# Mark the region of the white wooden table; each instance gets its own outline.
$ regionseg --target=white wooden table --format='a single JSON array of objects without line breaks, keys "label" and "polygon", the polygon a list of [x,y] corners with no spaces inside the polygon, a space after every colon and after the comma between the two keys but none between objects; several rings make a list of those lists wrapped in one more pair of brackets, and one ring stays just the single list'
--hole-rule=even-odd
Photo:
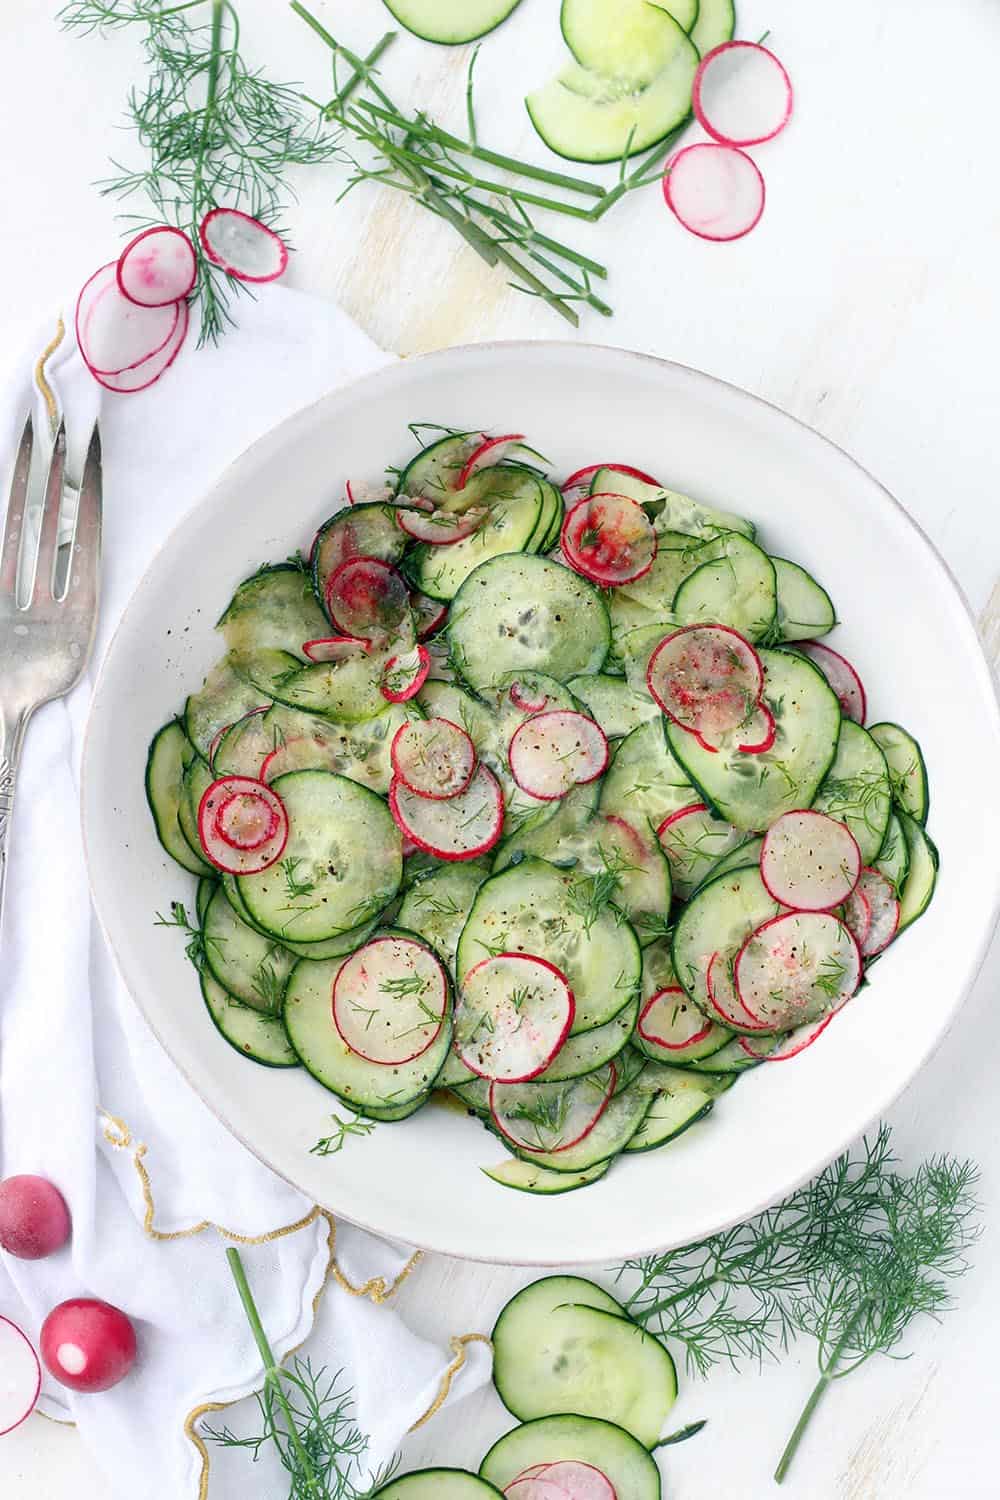
[{"label": "white wooden table", "polygon": [[[779,404],[849,449],[893,490],[938,543],[977,611],[985,611],[1000,572],[1000,449],[997,445],[1000,211],[996,189],[995,72],[1000,49],[1000,10],[993,0],[961,0],[944,10],[926,0],[846,0],[827,8],[784,0],[743,0],[741,34],[752,39],[768,29],[797,86],[797,117],[785,137],[758,153],[770,193],[764,223],[740,245],[715,247],[686,236],[667,214],[655,187],[623,204],[598,227],[559,224],[571,241],[609,263],[613,322],[588,314],[578,337],[652,351],[715,373]],[[5,340],[15,346],[115,245],[114,208],[88,185],[127,144],[114,130],[137,55],[126,35],[104,43],[60,36],[49,0],[7,0],[0,49],[0,131],[5,219],[0,241],[0,296]],[[832,1394],[795,1465],[788,1492],[813,1500],[968,1500],[1000,1494],[995,1342],[1000,1306],[991,1232],[961,1288],[960,1306],[939,1329],[923,1326],[908,1363],[873,1363]],[[336,168],[300,179],[300,202],[289,216],[297,246],[290,281],[338,299],[379,342],[404,354],[490,338],[574,336],[547,308],[510,290],[433,218],[365,188],[335,209]],[[811,1353],[804,1347],[778,1368],[684,1384],[676,1422],[710,1418],[705,1435],[663,1456],[666,1493],[677,1500],[752,1500],[773,1493],[768,1477],[812,1380]],[[942,1149],[979,1158],[989,1229],[1000,1223],[1000,1122],[995,1083],[1000,947],[996,946],[957,1026],[890,1115],[905,1159]],[[537,151],[520,100],[559,54],[554,0],[525,0],[515,20],[486,44],[480,59],[482,133],[493,145]],[[73,1433],[34,1418],[0,1445],[0,1493],[10,1500],[104,1500],[106,1484]],[[431,1338],[489,1325],[497,1308],[526,1275],[428,1259],[401,1293],[404,1316]],[[244,31],[253,57],[321,92],[327,79],[322,49],[277,0],[242,0]],[[401,101],[426,104],[460,122],[467,56],[402,39],[385,66]],[[406,1459],[473,1465],[506,1421],[487,1391],[411,1439]],[[343,39],[364,51],[391,21],[377,0],[315,0],[316,8]],[[1000,589],[994,599],[993,638],[1000,645]]]}]

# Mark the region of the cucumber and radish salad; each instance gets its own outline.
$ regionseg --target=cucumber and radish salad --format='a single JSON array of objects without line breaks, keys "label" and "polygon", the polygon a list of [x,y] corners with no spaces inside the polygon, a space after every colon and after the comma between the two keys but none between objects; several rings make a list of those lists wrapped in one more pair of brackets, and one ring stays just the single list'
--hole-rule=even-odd
[{"label": "cucumber and radish salad", "polygon": [[889,718],[872,724],[859,668],[826,640],[838,623],[832,598],[804,565],[768,550],[750,518],[678,492],[628,461],[593,462],[560,479],[525,434],[440,430],[381,488],[348,483],[347,500],[320,526],[307,556],[265,566],[237,586],[218,623],[225,654],[150,744],[145,787],[160,845],[199,884],[194,902],[176,903],[213,1025],[239,1052],[269,1067],[302,1067],[356,1112],[376,1121],[402,1121],[447,1089],[510,1155],[483,1170],[500,1187],[555,1196],[599,1180],[618,1157],[659,1148],[705,1118],[742,1071],[801,1056],[859,990],[870,966],[929,906],[938,855],[927,831],[928,775],[917,739]]}]

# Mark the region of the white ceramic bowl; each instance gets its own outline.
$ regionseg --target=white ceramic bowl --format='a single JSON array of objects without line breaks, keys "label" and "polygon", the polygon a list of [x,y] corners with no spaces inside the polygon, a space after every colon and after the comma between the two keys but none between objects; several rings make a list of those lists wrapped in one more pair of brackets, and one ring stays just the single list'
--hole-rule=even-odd
[{"label": "white ceramic bowl", "polygon": [[[600,347],[530,343],[469,347],[400,363],[320,400],[254,445],[197,504],[152,562],[113,639],[94,698],[84,770],[84,820],[94,900],[127,986],[166,1049],[205,1101],[251,1150],[315,1201],[361,1225],[444,1253],[498,1262],[595,1263],[694,1240],[762,1209],[819,1170],[883,1111],[926,1061],[953,1019],[985,953],[1000,898],[1000,804],[989,795],[1000,760],[1000,716],[993,682],[960,592],[925,537],[886,491],[844,453],[779,410],[702,374],[658,360]],[[833,640],[862,671],[873,719],[896,718],[919,736],[928,762],[932,794],[929,828],[941,851],[941,875],[931,911],[877,965],[871,982],[813,1048],[785,1066],[762,1066],[719,1101],[712,1118],[664,1150],[620,1161],[595,1187],[544,1199],[502,1189],[481,1173],[505,1154],[477,1122],[433,1105],[401,1126],[383,1125],[329,1159],[308,1154],[337,1101],[303,1071],[266,1071],[241,1058],[215,1033],[176,935],[152,929],[153,914],[175,897],[193,898],[193,883],[159,850],[143,794],[147,743],[221,652],[211,626],[237,582],[261,562],[303,546],[339,499],[347,476],[373,477],[413,449],[407,423],[431,418],[456,427],[524,431],[563,474],[591,460],[625,460],[708,502],[755,518],[767,547],[810,567],[830,590],[843,620]]]}]

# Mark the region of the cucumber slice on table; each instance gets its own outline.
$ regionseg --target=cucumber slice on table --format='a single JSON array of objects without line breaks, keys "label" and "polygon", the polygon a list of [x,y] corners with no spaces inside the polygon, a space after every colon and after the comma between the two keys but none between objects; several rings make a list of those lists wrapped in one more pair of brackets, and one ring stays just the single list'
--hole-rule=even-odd
[{"label": "cucumber slice on table", "polygon": [[599,1180],[608,1170],[608,1162],[575,1174],[555,1173],[523,1160],[513,1158],[494,1167],[480,1169],[484,1174],[499,1185],[523,1192],[545,1196],[559,1195],[577,1190]]},{"label": "cucumber slice on table", "polygon": [[921,824],[926,824],[929,808],[929,790],[926,766],[920,745],[912,735],[898,724],[884,722],[871,726],[869,732],[885,755],[894,800],[902,810]]},{"label": "cucumber slice on table", "polygon": [[698,14],[698,0],[670,0],[662,5],[652,4],[645,0],[562,0],[560,21],[563,38],[577,62],[583,67],[607,76],[627,79],[636,87],[645,87],[670,63],[677,46],[677,26],[688,33]]},{"label": "cucumber slice on table", "polygon": [[661,1481],[656,1462],[644,1446],[628,1432],[608,1421],[572,1415],[548,1416],[520,1425],[500,1438],[487,1453],[480,1467],[480,1475],[503,1491],[528,1468],[560,1461],[587,1463],[601,1471],[610,1481],[618,1496],[633,1500],[661,1500]]},{"label": "cucumber slice on table", "polygon": [[378,1490],[371,1500],[502,1500],[501,1492],[488,1482],[464,1470],[434,1468],[416,1471],[392,1480],[388,1485]]},{"label": "cucumber slice on table", "polygon": [[215,1026],[228,1043],[243,1055],[265,1066],[276,1067],[294,1067],[299,1065],[299,1058],[290,1044],[281,1019],[244,1005],[228,993],[206,970],[200,975],[201,988],[206,1007]]},{"label": "cucumber slice on table", "polygon": [[[857,841],[864,865],[873,865],[884,842],[892,809],[889,773],[884,754],[870,733],[852,720],[843,719],[836,756],[816,794],[813,807],[846,824]],[[804,800],[798,805],[805,807],[810,804]]]},{"label": "cucumber slice on table", "polygon": [[145,777],[146,796],[159,840],[166,853],[186,870],[197,875],[209,874],[212,868],[191,845],[183,833],[178,818],[182,798],[186,798],[184,783],[185,772],[197,754],[179,720],[173,720],[161,729],[150,744]]},{"label": "cucumber slice on table", "polygon": [[486,35],[497,27],[514,12],[521,0],[384,0],[391,13],[407,30],[424,40],[445,45],[460,45]]}]

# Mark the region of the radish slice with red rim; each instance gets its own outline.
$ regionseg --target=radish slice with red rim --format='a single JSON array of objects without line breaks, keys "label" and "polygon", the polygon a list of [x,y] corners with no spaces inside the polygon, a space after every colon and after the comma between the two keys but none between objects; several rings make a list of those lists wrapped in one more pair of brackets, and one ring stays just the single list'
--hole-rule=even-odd
[{"label": "radish slice with red rim", "polygon": [[534,457],[538,457],[531,449],[523,449],[524,434],[508,434],[494,437],[486,437],[471,453],[460,473],[454,489],[459,490],[463,489],[473,475],[484,467],[496,465],[522,450]]},{"label": "radish slice with red rim", "polygon": [[442,964],[426,945],[406,936],[388,935],[374,938],[352,954],[339,969],[333,984],[332,1010],[335,1027],[350,1051],[372,1063],[395,1067],[422,1055],[438,1037],[448,1008],[449,986]]},{"label": "radish slice with red rim", "polygon": [[269,784],[281,776],[297,770],[327,769],[339,774],[343,771],[345,733],[343,727],[332,723],[323,728],[317,720],[316,727],[309,733],[284,738],[263,760],[260,770],[260,780]]},{"label": "radish slice with red rim", "polygon": [[711,750],[714,741],[745,724],[758,706],[763,686],[763,668],[759,657],[749,642],[731,627],[720,625],[691,625],[671,633],[654,650],[647,669],[647,687],[654,700],[675,723],[696,736]]},{"label": "radish slice with red rim", "polygon": [[858,939],[863,957],[872,958],[881,953],[892,942],[898,930],[900,918],[900,903],[891,882],[880,872],[867,866],[861,873],[857,893],[868,907],[869,923],[862,936]]},{"label": "radish slice with red rim", "polygon": [[561,536],[561,547],[568,563],[576,571],[604,587],[636,581],[651,569],[657,553],[657,540],[651,521],[639,503],[623,495],[600,494],[582,498],[565,516]]},{"label": "radish slice with red rim", "polygon": [[[380,503],[390,503],[393,498],[393,491],[391,486],[386,482],[356,481],[347,480],[345,484],[345,491],[349,505]],[[418,504],[414,499],[410,504]]]},{"label": "radish slice with red rim", "polygon": [[735,960],[734,977],[738,997],[751,1016],[775,1029],[788,1030],[818,1020],[846,1002],[856,991],[862,975],[862,959],[858,944],[845,923],[829,913],[793,912],[770,919],[749,935]]},{"label": "radish slice with red rim", "polygon": [[0,1316],[0,1436],[5,1435],[20,1425],[34,1410],[40,1393],[41,1381],[40,1363],[33,1347],[21,1329],[6,1317]]},{"label": "radish slice with red rim", "polygon": [[404,652],[395,654],[385,663],[380,684],[380,692],[390,703],[400,703],[408,701],[415,697],[426,681],[430,671],[431,659],[426,647],[419,643]]},{"label": "radish slice with red rim", "polygon": [[790,1059],[798,1055],[813,1043],[826,1029],[834,1018],[835,1011],[814,1022],[802,1025],[788,1032],[775,1043],[775,1038],[738,1037],[737,1041],[747,1055],[759,1061],[778,1062]]},{"label": "radish slice with red rim", "polygon": [[455,1052],[476,1075],[503,1083],[523,1083],[537,1077],[553,1060],[568,1035],[575,1016],[575,997],[563,973],[547,960],[524,954],[506,953],[483,960],[465,974],[455,1014]]},{"label": "radish slice with red rim", "polygon": [[589,487],[594,474],[602,470],[610,471],[631,477],[657,488],[661,487],[659,481],[644,471],[631,466],[617,463],[598,463],[586,466],[576,471],[565,480],[561,488],[564,494],[585,485]]},{"label": "radish slice with red rim", "polygon": [[182,230],[164,225],[148,229],[137,236],[124,248],[116,266],[116,279],[120,292],[132,303],[145,307],[167,306],[187,297],[193,289],[197,275],[197,257],[190,239]]},{"label": "radish slice with red rim", "polygon": [[867,707],[865,689],[858,673],[851,663],[839,653],[820,641],[798,643],[797,649],[808,657],[820,670],[840,702],[842,713],[861,725],[865,722]]},{"label": "radish slice with red rim", "polygon": [[249,778],[234,776],[218,779],[207,788],[199,804],[198,819],[199,837],[206,857],[219,869],[235,875],[258,873],[276,862],[284,851],[289,831],[284,805],[274,791],[262,782]]},{"label": "radish slice with red rim", "polygon": [[238,210],[224,207],[214,209],[205,216],[199,227],[199,236],[204,253],[210,261],[231,276],[248,283],[262,283],[274,280],[282,275],[288,264],[288,250],[281,238],[259,220]]},{"label": "radish slice with red rim", "polygon": [[329,577],[326,592],[327,609],[334,623],[343,634],[366,640],[392,636],[409,616],[409,591],[401,575],[391,564],[375,557],[359,556],[343,561]]},{"label": "radish slice with red rim", "polygon": [[771,711],[765,703],[761,702],[746,722],[741,724],[736,735],[736,748],[740,753],[755,754],[764,753],[772,748],[775,742],[777,731],[776,722]]},{"label": "radish slice with red rim", "polygon": [[864,946],[872,921],[872,908],[866,896],[861,890],[856,888],[844,905],[842,917],[854,936],[864,957]]},{"label": "radish slice with red rim", "polygon": [[446,603],[431,598],[419,592],[411,593],[410,606],[418,639],[426,640],[442,627],[448,617],[448,607]]},{"label": "radish slice with red rim", "polygon": [[548,1479],[546,1473],[535,1476],[523,1476],[512,1482],[503,1492],[507,1500],[571,1500],[569,1492],[562,1486]]},{"label": "radish slice with red rim", "polygon": [[473,742],[465,730],[446,718],[436,717],[425,720],[412,720],[401,726],[393,738],[390,753],[393,770],[405,787],[419,796],[433,800],[448,800],[468,789],[475,770],[476,754]]},{"label": "radish slice with red rim", "polygon": [[84,284],[77,301],[75,323],[77,342],[83,359],[91,373],[97,377],[119,376],[137,369],[167,347],[176,332],[182,304],[175,301],[166,306],[142,307],[125,297],[118,286],[116,261],[102,267]]},{"label": "radish slice with red rim", "polygon": [[617,1490],[605,1474],[594,1466],[577,1460],[560,1460],[545,1467],[544,1477],[562,1488],[567,1500],[618,1500]]},{"label": "radish slice with red rim", "polygon": [[542,712],[550,700],[548,694],[533,691],[523,683],[516,681],[507,689],[512,704],[519,712],[532,714]]},{"label": "radish slice with red rim", "polygon": [[489,513],[486,507],[474,506],[463,512],[434,509],[427,511],[400,506],[396,512],[398,524],[407,535],[416,540],[434,546],[450,545],[467,538],[479,530]]},{"label": "radish slice with red rim", "polygon": [[713,1026],[697,1009],[680,986],[670,986],[656,992],[644,1005],[637,1024],[638,1033],[646,1040],[666,1049],[682,1050],[707,1037]]},{"label": "radish slice with red rim", "polygon": [[759,43],[735,40],[724,43],[706,54],[696,72],[692,88],[692,108],[698,122],[715,141],[730,146],[748,146],[761,144],[776,137],[790,121],[793,108],[793,89],[786,69],[771,51]]},{"label": "radish slice with red rim", "polygon": [[554,801],[566,795],[574,786],[588,784],[601,776],[607,767],[609,755],[607,738],[598,723],[575,710],[551,710],[535,714],[520,725],[511,738],[508,753],[510,770],[518,786],[531,796],[544,801]]},{"label": "radish slice with red rim", "polygon": [[497,778],[484,765],[479,765],[466,790],[444,801],[427,798],[412,792],[398,777],[393,780],[389,794],[389,806],[398,827],[420,849],[450,862],[471,859],[493,848],[501,836],[504,814],[503,794]]},{"label": "radish slice with red rim", "polygon": [[710,143],[698,143],[684,148],[669,160],[664,172],[663,191],[667,205],[685,228],[702,239],[718,242],[732,241],[747,235],[758,223],[764,211],[766,195],[764,180],[754,161],[742,151],[732,146]]},{"label": "radish slice with red rim", "polygon": [[493,1081],[489,1097],[491,1115],[498,1130],[515,1148],[531,1153],[556,1153],[570,1148],[586,1138],[602,1116],[614,1092],[617,1076],[616,1066],[612,1063],[584,1078],[562,1082],[508,1083]]},{"label": "radish slice with red rim", "polygon": [[761,877],[768,892],[779,903],[794,910],[819,912],[830,911],[846,902],[856,888],[862,869],[862,857],[855,838],[846,825],[821,812],[807,809],[790,811],[780,816],[769,828],[764,838],[760,858]]},{"label": "radish slice with red rim", "polygon": [[351,636],[338,636],[314,639],[303,643],[302,652],[311,661],[315,663],[341,662],[366,653],[370,648],[370,642]]},{"label": "radish slice with red rim", "polygon": [[90,370],[96,382],[110,391],[121,394],[137,393],[155,384],[166,372],[174,362],[183,347],[189,328],[190,315],[188,303],[179,303],[179,317],[173,333],[164,347],[132,369],[109,375]]},{"label": "radish slice with red rim", "polygon": [[734,955],[715,952],[710,959],[706,975],[706,984],[709,1001],[723,1024],[735,1029],[754,1031],[771,1031],[768,1027],[752,1016],[741,1002],[733,978],[733,965]]},{"label": "radish slice with red rim", "polygon": [[687,899],[715,862],[744,842],[745,834],[728,823],[713,816],[704,802],[694,802],[667,816],[657,830],[657,837],[669,864],[674,891],[682,899]]}]

